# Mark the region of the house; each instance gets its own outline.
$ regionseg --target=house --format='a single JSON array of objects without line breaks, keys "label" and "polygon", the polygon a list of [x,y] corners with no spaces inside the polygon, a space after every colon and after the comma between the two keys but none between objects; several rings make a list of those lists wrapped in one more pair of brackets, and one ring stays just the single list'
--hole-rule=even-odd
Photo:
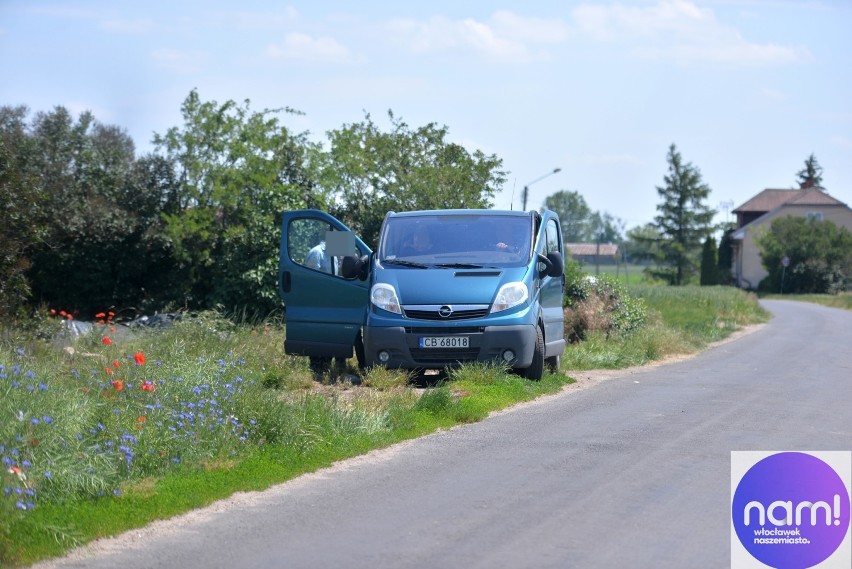
[{"label": "house", "polygon": [[589,265],[594,264],[617,264],[620,256],[619,246],[617,244],[605,243],[565,243],[565,247],[575,261]]},{"label": "house", "polygon": [[735,285],[741,288],[757,289],[760,281],[768,275],[762,264],[759,248],[755,242],[755,237],[768,228],[773,220],[789,215],[802,216],[819,220],[829,220],[852,231],[852,209],[846,204],[832,197],[821,188],[812,184],[804,184],[798,189],[765,189],[732,211],[737,215],[737,226],[732,235],[733,251],[733,263],[732,270]]}]

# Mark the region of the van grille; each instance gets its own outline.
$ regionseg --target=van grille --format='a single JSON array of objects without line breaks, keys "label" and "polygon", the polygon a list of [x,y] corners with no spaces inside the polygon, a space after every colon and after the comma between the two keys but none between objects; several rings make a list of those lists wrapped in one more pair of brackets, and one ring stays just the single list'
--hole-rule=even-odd
[{"label": "van grille", "polygon": [[402,307],[406,317],[413,319],[447,321],[481,318],[487,316],[489,309],[489,305],[411,305]]}]

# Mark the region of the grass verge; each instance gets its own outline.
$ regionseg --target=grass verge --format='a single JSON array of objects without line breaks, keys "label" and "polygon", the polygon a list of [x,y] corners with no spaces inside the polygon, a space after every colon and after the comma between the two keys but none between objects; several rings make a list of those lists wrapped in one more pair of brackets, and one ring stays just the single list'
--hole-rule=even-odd
[{"label": "grass verge", "polygon": [[642,299],[648,308],[648,321],[644,327],[632,334],[607,336],[600,333],[590,335],[586,341],[569,346],[563,359],[563,367],[570,370],[615,369],[641,365],[670,356],[695,352],[714,342],[722,339],[743,326],[765,322],[770,315],[758,305],[756,295],[729,287],[675,287],[638,285],[627,287],[630,295]]},{"label": "grass verge", "polygon": [[[177,323],[172,329],[155,333],[122,334],[107,323],[88,336],[71,341],[67,349],[28,339],[7,328],[0,337],[0,566],[24,565],[62,554],[74,546],[198,508],[239,491],[261,490],[349,457],[460,424],[480,421],[492,412],[557,391],[574,380],[564,374],[550,374],[533,383],[494,365],[466,365],[424,387],[415,387],[406,373],[379,369],[367,370],[358,386],[330,374],[315,376],[304,359],[283,355],[283,330],[275,325],[238,326],[212,314]],[[598,336],[566,350],[562,368],[625,367],[697,349],[741,326],[766,319],[753,296],[735,290],[643,287],[630,293],[645,298],[653,316],[650,323],[633,334],[606,338]]]},{"label": "grass verge", "polygon": [[845,309],[846,310],[852,310],[852,292],[846,292],[835,295],[827,294],[800,294],[794,295],[788,294],[784,295],[776,294],[765,295],[761,298],[783,300],[789,300],[807,302],[818,304],[829,307]]}]

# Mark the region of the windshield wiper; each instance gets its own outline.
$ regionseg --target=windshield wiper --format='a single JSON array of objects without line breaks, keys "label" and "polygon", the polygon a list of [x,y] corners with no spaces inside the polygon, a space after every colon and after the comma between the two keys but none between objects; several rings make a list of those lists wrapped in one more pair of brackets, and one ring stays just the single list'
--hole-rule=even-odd
[{"label": "windshield wiper", "polygon": [[475,269],[484,268],[483,265],[464,263],[446,263],[442,264],[436,264],[435,267],[446,268]]},{"label": "windshield wiper", "polygon": [[424,264],[415,262],[402,259],[384,259],[381,263],[390,264],[422,269],[427,269],[431,266]]}]

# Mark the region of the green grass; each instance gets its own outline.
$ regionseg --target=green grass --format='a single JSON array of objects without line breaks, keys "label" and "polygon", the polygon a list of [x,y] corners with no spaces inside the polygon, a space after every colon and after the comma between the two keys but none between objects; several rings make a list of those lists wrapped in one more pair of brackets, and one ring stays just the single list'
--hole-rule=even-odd
[{"label": "green grass", "polygon": [[644,273],[645,266],[628,263],[616,264],[602,264],[598,266],[594,264],[584,264],[580,269],[585,273],[591,275],[599,274],[612,276],[624,285],[635,285],[649,282],[648,278]]},{"label": "green grass", "polygon": [[569,370],[614,369],[640,365],[674,355],[692,353],[746,325],[765,322],[769,315],[759,306],[755,295],[729,287],[676,287],[637,285],[628,287],[630,295],[645,300],[650,318],[644,328],[630,335],[605,337],[601,334],[594,334],[583,343],[569,345],[563,360],[564,367]]},{"label": "green grass", "polygon": [[[479,421],[494,411],[556,391],[574,380],[564,374],[549,374],[535,383],[494,365],[464,365],[424,388],[413,385],[408,374],[379,368],[366,371],[356,386],[329,373],[315,377],[305,359],[283,354],[284,329],[276,325],[238,326],[212,314],[181,322],[171,330],[123,335],[102,324],[90,338],[75,340],[70,352],[7,327],[0,333],[0,566],[27,564],[65,553],[71,547],[197,508],[240,491],[260,490],[347,458],[455,425]],[[731,289],[641,287],[630,292],[645,298],[652,312],[651,322],[633,334],[606,339],[598,335],[566,350],[562,368],[624,367],[664,357],[672,352],[693,351],[741,325],[765,319],[753,296]],[[42,327],[59,327],[59,321],[47,321]],[[109,346],[102,342],[103,336],[115,339]],[[133,355],[144,354],[142,365]],[[347,372],[356,371],[350,360]]]},{"label": "green grass", "polygon": [[765,295],[761,298],[790,300],[814,303],[829,307],[845,309],[846,310],[852,310],[852,292],[847,292],[836,295],[824,294],[788,294],[784,295],[776,294]]}]

